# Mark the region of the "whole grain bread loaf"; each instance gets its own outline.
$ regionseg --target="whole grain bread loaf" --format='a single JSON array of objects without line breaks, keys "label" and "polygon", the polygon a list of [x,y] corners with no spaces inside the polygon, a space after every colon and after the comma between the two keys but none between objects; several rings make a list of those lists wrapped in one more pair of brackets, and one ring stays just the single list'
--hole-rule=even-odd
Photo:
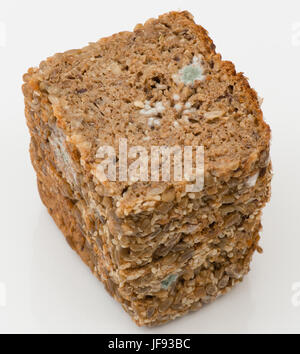
[{"label": "whole grain bread loaf", "polygon": [[[155,325],[163,323],[198,308],[230,290],[248,271],[253,252],[258,249],[261,212],[270,195],[271,165],[269,157],[270,141],[270,128],[264,121],[258,97],[242,73],[236,73],[233,63],[221,59],[205,29],[195,24],[190,12],[170,12],[135,27],[134,32],[123,32],[90,44],[84,48],[54,55],[24,75],[25,112],[31,137],[30,151],[42,200],[69,243],[138,325]],[[120,161],[119,141],[125,138],[130,146],[142,146],[149,152],[153,146],[204,146],[204,188],[192,193],[186,188],[190,181],[176,179],[172,173],[167,181],[121,179],[104,181],[99,174],[99,148],[110,145],[116,151],[115,162]],[[173,158],[170,165],[172,172],[176,166]],[[128,156],[128,165],[134,162],[134,157]],[[116,173],[120,178],[120,166]]]}]

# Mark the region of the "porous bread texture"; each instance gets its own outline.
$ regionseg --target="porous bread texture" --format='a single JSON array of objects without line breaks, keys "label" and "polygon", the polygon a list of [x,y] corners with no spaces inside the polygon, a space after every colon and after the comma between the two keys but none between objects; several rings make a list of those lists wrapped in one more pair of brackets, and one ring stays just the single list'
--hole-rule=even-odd
[{"label": "porous bread texture", "polygon": [[[270,129],[263,119],[257,95],[241,73],[236,73],[232,62],[222,61],[205,29],[196,25],[188,12],[172,12],[137,26],[133,32],[123,32],[101,40],[84,48],[54,55],[24,75],[25,112],[31,136],[31,159],[37,174],[39,190],[44,203],[69,242],[111,293],[139,325],[157,325],[196,309],[225,293],[248,272],[252,254],[258,247],[261,212],[270,195],[271,167],[269,159]],[[186,193],[186,182],[101,182],[97,177],[96,168],[100,161],[97,157],[99,146],[112,145],[118,153],[119,138],[127,138],[130,145],[142,145],[149,149],[153,145],[205,146],[205,183],[202,192]]]}]

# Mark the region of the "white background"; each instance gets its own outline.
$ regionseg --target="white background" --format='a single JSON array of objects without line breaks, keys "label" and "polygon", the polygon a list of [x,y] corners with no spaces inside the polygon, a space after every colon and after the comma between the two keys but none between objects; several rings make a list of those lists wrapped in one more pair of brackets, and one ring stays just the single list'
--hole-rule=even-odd
[{"label": "white background", "polygon": [[[299,85],[300,71],[300,0],[271,1],[253,0],[202,1],[198,0],[104,1],[97,0],[65,1],[61,0],[41,1],[1,0],[0,5],[0,169],[0,213],[1,217],[0,238],[0,332],[143,333],[254,333],[265,332],[269,333],[300,332],[300,236],[299,231],[300,209],[300,171],[299,167],[300,99]],[[232,60],[236,65],[237,70],[245,72],[251,84],[264,99],[263,109],[266,118],[272,129],[272,158],[274,167],[273,194],[271,202],[264,210],[262,241],[264,255],[255,255],[250,275],[229,294],[198,312],[155,329],[138,328],[116,302],[107,294],[102,285],[69,247],[39,199],[33,169],[30,163],[28,151],[29,135],[25,124],[23,99],[21,91],[22,75],[29,67],[38,65],[40,61],[56,52],[82,47],[89,42],[122,30],[132,30],[136,24],[168,11],[186,9],[193,13],[196,21],[208,30],[223,58]]]}]

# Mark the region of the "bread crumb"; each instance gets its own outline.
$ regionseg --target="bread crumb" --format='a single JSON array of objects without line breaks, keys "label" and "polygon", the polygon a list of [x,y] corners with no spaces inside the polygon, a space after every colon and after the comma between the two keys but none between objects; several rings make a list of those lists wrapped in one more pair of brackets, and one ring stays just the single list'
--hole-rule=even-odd
[{"label": "bread crumb", "polygon": [[145,106],[143,102],[139,101],[135,101],[134,104],[135,107],[143,109]]},{"label": "bread crumb", "polygon": [[147,116],[156,116],[161,113],[165,110],[165,108],[162,102],[155,102],[154,108],[153,106],[152,108],[149,101],[146,101],[144,105],[144,109],[142,109],[141,108],[140,113]]},{"label": "bread crumb", "polygon": [[256,173],[256,174],[248,178],[247,182],[246,183],[247,186],[250,187],[254,187],[256,184],[259,174],[260,173]]},{"label": "bread crumb", "polygon": [[158,113],[162,113],[165,109],[165,108],[162,102],[156,102],[155,106],[155,110],[156,109]]},{"label": "bread crumb", "polygon": [[263,102],[264,102],[264,98],[260,97],[258,97],[258,101],[260,106],[262,106]]},{"label": "bread crumb", "polygon": [[222,111],[212,111],[204,113],[204,118],[209,119],[213,119],[218,118],[224,115],[224,112]]},{"label": "bread crumb", "polygon": [[115,62],[111,64],[110,67],[110,71],[115,75],[120,75],[122,71],[120,65],[117,63]]},{"label": "bread crumb", "polygon": [[182,107],[182,104],[178,103],[173,107],[175,108],[177,112],[181,111]]},{"label": "bread crumb", "polygon": [[153,117],[149,117],[151,118],[148,118],[148,126],[152,128],[156,126],[160,126],[161,122],[160,124],[160,120]]}]

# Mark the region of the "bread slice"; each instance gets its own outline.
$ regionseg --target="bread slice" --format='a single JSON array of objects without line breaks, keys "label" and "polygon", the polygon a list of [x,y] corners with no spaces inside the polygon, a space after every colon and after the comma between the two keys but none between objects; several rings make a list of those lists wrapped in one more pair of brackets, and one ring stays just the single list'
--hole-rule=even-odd
[{"label": "bread slice", "polygon": [[[257,94],[249,85],[242,73],[236,73],[233,63],[222,60],[205,29],[195,24],[191,15],[187,11],[168,13],[137,26],[133,32],[123,32],[93,43],[82,49],[57,54],[41,63],[39,68],[31,68],[24,76],[25,111],[31,136],[31,158],[36,171],[41,198],[69,242],[111,293],[139,325],[157,325],[196,309],[225,293],[248,272],[253,252],[258,249],[261,212],[270,195],[271,165],[269,157],[270,141],[270,128],[264,121]],[[102,147],[109,146],[116,151],[115,163],[122,160],[119,147],[121,139],[127,139],[128,146],[141,146],[148,152],[154,146],[181,147],[185,146],[204,147],[204,189],[192,192],[186,187],[192,182],[187,179],[179,180],[171,173],[169,180],[138,180],[122,178],[102,180],[98,167],[104,159],[99,153]],[[121,164],[116,170],[116,176],[121,177]],[[136,160],[128,155],[128,166]],[[171,172],[176,168],[174,158],[171,162]]]}]

